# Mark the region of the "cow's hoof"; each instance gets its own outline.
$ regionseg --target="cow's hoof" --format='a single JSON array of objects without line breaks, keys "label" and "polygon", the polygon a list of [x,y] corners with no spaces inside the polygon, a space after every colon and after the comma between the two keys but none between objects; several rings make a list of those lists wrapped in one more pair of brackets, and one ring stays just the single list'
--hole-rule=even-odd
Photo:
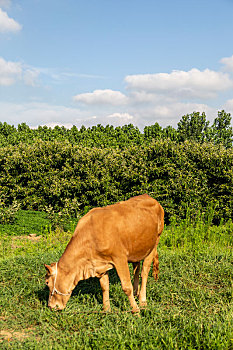
[{"label": "cow's hoof", "polygon": [[136,317],[141,318],[140,312],[138,311],[136,312],[132,312],[133,316]]},{"label": "cow's hoof", "polygon": [[104,313],[111,312],[111,307],[109,306],[110,307],[105,306],[107,307],[103,307],[103,311],[102,312]]},{"label": "cow's hoof", "polygon": [[142,301],[138,304],[140,304],[140,308],[141,308],[143,309],[147,307],[147,301]]},{"label": "cow's hoof", "polygon": [[140,309],[138,308],[134,308],[131,310],[132,314],[140,316]]}]

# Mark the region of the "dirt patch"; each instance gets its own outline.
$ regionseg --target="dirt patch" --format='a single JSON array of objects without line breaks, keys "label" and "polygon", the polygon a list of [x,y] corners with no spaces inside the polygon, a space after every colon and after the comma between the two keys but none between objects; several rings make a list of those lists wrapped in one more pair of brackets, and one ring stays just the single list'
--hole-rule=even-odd
[{"label": "dirt patch", "polygon": [[16,339],[21,341],[28,337],[29,337],[29,335],[23,332],[17,332],[6,330],[1,330],[0,333],[0,343],[4,341],[4,340],[11,341],[14,339]]},{"label": "dirt patch", "polygon": [[12,243],[11,245],[12,249],[20,248],[22,247],[24,242],[28,240],[32,242],[36,242],[40,240],[42,237],[41,235],[37,236],[36,234],[30,234],[27,236],[16,236],[12,237]]},{"label": "dirt patch", "polygon": [[41,239],[43,237],[39,235],[38,237],[36,234],[29,234],[26,238],[32,241],[37,241]]},{"label": "dirt patch", "polygon": [[[35,328],[33,327],[28,327],[27,329],[20,331],[16,331],[8,329],[2,330],[0,330],[0,345],[3,341],[7,341],[10,342],[16,340],[20,341],[24,341],[25,339],[30,337],[35,330]],[[34,338],[38,341],[40,341],[40,337],[38,336],[37,336]]]}]

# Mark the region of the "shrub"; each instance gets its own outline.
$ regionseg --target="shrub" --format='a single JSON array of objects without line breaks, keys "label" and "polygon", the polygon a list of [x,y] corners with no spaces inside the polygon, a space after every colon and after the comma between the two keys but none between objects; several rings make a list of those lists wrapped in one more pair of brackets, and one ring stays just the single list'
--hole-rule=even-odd
[{"label": "shrub", "polygon": [[185,218],[188,209],[194,219],[200,213],[205,212],[210,205],[215,209],[213,222],[232,219],[233,205],[232,191],[233,185],[233,148],[227,149],[220,145],[215,145],[208,143],[199,144],[193,141],[186,141],[181,144],[168,140],[152,141],[149,145],[137,145],[122,149],[104,148],[90,148],[73,145],[67,142],[50,141],[29,145],[8,146],[0,149],[0,191],[6,198],[5,206],[11,206],[15,199],[21,204],[22,209],[44,209],[51,206],[53,211],[76,216],[79,212],[84,213],[86,207],[104,206],[146,192],[158,200],[165,209],[167,223],[174,215],[179,219]]},{"label": "shrub", "polygon": [[11,205],[8,206],[7,207],[3,198],[0,198],[0,224],[6,224],[14,222],[16,215],[16,214],[20,208],[20,204],[16,201],[13,201]]}]

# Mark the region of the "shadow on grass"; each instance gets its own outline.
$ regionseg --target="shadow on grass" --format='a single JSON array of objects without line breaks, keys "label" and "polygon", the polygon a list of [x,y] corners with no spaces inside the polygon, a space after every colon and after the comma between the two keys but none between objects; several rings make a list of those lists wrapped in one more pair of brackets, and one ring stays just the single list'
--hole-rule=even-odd
[{"label": "shadow on grass", "polygon": [[[94,297],[98,302],[100,304],[102,304],[102,293],[99,281],[99,279],[95,277],[96,278],[90,278],[86,280],[80,281],[73,291],[71,297],[72,299],[72,296],[85,295],[90,295]],[[49,290],[46,286],[42,289],[34,292],[35,296],[36,295],[40,302],[45,303],[47,303],[49,296]],[[119,278],[115,269],[113,269],[108,272],[109,274],[109,281],[110,285],[120,284],[120,282]]]}]

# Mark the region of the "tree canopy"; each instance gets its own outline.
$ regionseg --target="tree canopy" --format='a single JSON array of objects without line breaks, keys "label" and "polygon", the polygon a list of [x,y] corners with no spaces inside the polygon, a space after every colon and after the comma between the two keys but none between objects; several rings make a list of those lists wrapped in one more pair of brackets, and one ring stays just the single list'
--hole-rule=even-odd
[{"label": "tree canopy", "polygon": [[0,146],[15,145],[21,143],[32,144],[38,140],[47,141],[66,141],[70,143],[90,147],[118,147],[123,148],[132,145],[149,144],[152,140],[169,139],[178,143],[182,143],[186,140],[194,141],[199,143],[208,142],[215,144],[221,144],[227,148],[232,147],[233,141],[233,131],[231,125],[231,115],[223,110],[218,112],[218,116],[214,120],[212,126],[207,119],[205,113],[194,112],[190,114],[184,115],[178,123],[177,128],[170,126],[163,128],[157,122],[149,126],[145,126],[144,130],[140,132],[139,128],[131,124],[120,127],[114,127],[111,125],[102,126],[101,124],[87,128],[83,126],[79,129],[74,125],[70,130],[63,127],[56,126],[52,128],[45,126],[41,126],[32,129],[24,123],[18,125],[17,127],[0,122]]}]

